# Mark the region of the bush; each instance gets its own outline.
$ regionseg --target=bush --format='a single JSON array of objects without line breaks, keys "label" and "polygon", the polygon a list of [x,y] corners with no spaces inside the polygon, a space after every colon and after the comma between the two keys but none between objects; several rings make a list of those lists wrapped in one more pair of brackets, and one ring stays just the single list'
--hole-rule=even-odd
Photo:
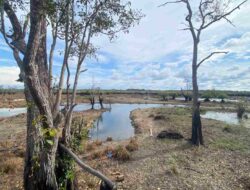
[{"label": "bush", "polygon": [[246,109],[244,105],[242,104],[244,103],[239,103],[237,106],[237,117],[240,119],[242,119],[244,114],[246,111]]},{"label": "bush", "polygon": [[130,154],[126,148],[120,145],[116,147],[114,151],[114,158],[118,159],[116,160],[125,161],[130,160]]},{"label": "bush", "polygon": [[223,129],[224,132],[232,133],[233,131],[232,127],[229,125],[225,125]]},{"label": "bush", "polygon": [[108,142],[113,141],[112,137],[107,137],[106,141]]},{"label": "bush", "polygon": [[138,150],[139,146],[136,140],[136,138],[135,140],[134,138],[130,140],[129,144],[126,145],[126,149],[130,152]]}]

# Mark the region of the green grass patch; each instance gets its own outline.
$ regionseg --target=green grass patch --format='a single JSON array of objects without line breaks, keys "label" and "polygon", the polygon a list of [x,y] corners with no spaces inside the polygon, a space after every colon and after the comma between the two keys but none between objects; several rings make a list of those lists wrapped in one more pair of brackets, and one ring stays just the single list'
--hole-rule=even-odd
[{"label": "green grass patch", "polygon": [[237,151],[244,152],[248,150],[248,145],[241,141],[237,139],[222,138],[215,140],[213,143],[213,145],[214,147],[228,150],[233,151]]},{"label": "green grass patch", "polygon": [[179,115],[187,115],[191,114],[191,109],[187,108],[175,108],[174,113],[174,114]]}]

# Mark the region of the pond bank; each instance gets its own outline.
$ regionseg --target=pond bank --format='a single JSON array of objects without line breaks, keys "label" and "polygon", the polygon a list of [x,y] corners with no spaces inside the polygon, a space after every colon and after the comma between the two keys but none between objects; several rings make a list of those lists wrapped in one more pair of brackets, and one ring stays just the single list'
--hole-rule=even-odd
[{"label": "pond bank", "polygon": [[[226,125],[222,122],[212,120],[202,119],[205,145],[198,148],[191,145],[188,140],[191,135],[191,113],[189,109],[183,108],[150,108],[146,109],[138,109],[132,112],[131,117],[137,129],[136,138],[139,145],[139,150],[132,152],[130,160],[126,162],[119,162],[102,157],[87,161],[92,165],[111,177],[113,172],[116,171],[124,175],[124,181],[117,184],[122,189],[129,189],[133,190],[142,189],[230,189],[238,189],[240,190],[249,189],[250,185],[250,141],[249,137],[250,133],[249,129],[237,126],[230,126]],[[171,139],[159,140],[155,137],[162,130],[177,132],[184,136],[184,139],[178,140],[169,140]],[[88,181],[91,181],[94,189],[97,179],[88,175]],[[150,129],[152,129],[153,137],[150,137]],[[105,147],[106,142],[101,145]]]}]

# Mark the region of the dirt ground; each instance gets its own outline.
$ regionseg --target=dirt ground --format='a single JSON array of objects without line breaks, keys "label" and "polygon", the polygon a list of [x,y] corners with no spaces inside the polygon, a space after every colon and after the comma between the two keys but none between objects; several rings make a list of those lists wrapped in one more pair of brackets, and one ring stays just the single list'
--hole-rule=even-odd
[{"label": "dirt ground", "polygon": [[[218,189],[233,190],[250,189],[250,130],[240,126],[230,126],[218,121],[202,119],[205,146],[197,147],[190,146],[189,140],[191,133],[191,110],[188,108],[152,108],[149,109],[139,109],[132,112],[131,115],[136,132],[135,139],[139,146],[138,150],[129,153],[129,159],[126,161],[119,161],[113,158],[109,159],[105,154],[97,154],[108,148],[112,149],[120,145],[126,146],[130,140],[120,141],[103,142],[93,148],[86,150],[86,143],[90,144],[95,142],[86,141],[83,150],[77,153],[83,160],[94,168],[101,171],[115,181],[116,177],[113,173],[118,173],[122,176],[122,182],[117,182],[119,189],[140,190],[195,189],[202,190]],[[22,177],[25,149],[25,114],[0,120],[0,189],[7,190],[22,189]],[[76,166],[79,189],[85,190],[90,189],[94,190],[98,188],[100,180],[82,171],[82,170]],[[163,130],[180,133],[185,138],[180,140],[162,139],[157,139],[156,135]],[[91,123],[100,115],[101,111],[87,111],[78,115],[83,117]],[[222,108],[219,103],[215,105]],[[214,106],[206,106],[212,109]],[[151,132],[154,136],[149,136]]]}]

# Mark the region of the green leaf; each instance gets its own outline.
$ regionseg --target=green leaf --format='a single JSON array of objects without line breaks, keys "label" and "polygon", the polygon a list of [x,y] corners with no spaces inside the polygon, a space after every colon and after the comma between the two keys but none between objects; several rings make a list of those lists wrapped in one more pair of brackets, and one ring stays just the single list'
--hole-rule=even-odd
[{"label": "green leaf", "polygon": [[57,133],[56,130],[57,129],[50,129],[49,132],[49,136],[51,137],[55,137]]}]

